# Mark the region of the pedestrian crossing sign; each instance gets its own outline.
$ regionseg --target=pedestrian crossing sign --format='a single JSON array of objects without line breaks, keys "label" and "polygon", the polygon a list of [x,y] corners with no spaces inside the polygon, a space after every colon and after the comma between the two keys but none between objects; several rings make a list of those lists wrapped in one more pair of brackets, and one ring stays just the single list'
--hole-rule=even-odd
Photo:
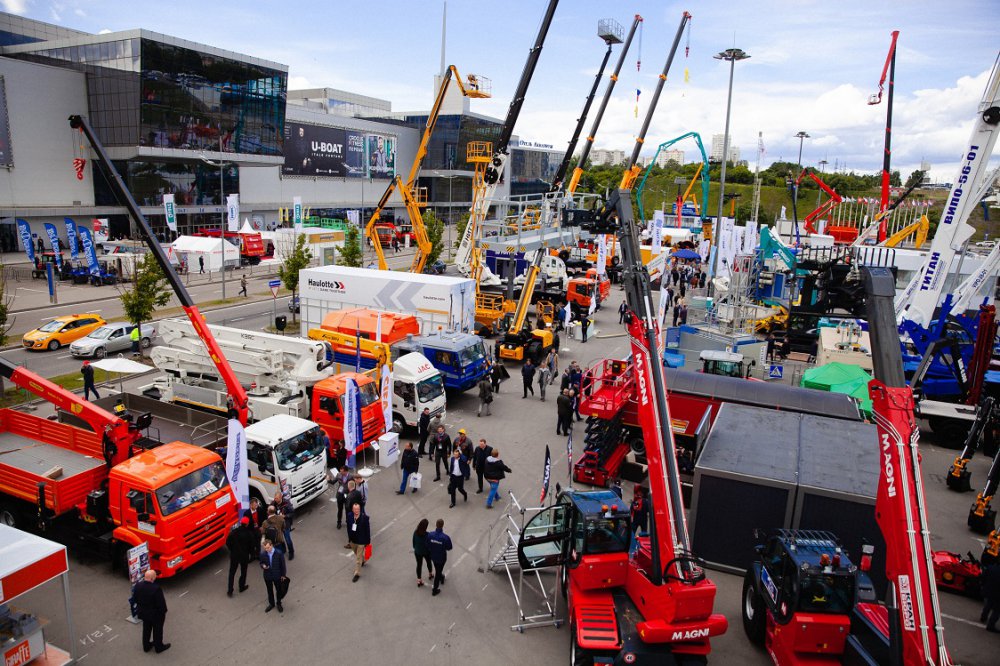
[{"label": "pedestrian crossing sign", "polygon": [[768,375],[768,379],[779,379],[779,380],[783,378],[783,365],[770,365]]}]

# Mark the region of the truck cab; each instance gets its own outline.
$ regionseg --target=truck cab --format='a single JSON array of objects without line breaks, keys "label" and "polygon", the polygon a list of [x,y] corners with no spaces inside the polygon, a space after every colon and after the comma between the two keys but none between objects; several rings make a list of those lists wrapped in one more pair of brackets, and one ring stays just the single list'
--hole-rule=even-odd
[{"label": "truck cab", "polygon": [[419,418],[424,408],[429,408],[431,417],[440,416],[443,421],[446,414],[445,382],[441,374],[424,355],[415,353],[401,355],[393,363],[393,417],[392,430],[400,434],[407,426],[418,427]]},{"label": "truck cab", "polygon": [[297,509],[321,495],[327,486],[327,451],[322,447],[320,437],[320,426],[313,422],[289,415],[276,415],[245,427],[248,452],[250,493],[266,504],[284,484],[290,490],[292,505]]},{"label": "truck cab", "polygon": [[[556,288],[560,290],[564,289],[569,279],[565,264],[559,256],[551,254],[546,254],[541,260],[539,268],[537,281],[544,282],[546,288]],[[514,278],[514,284],[519,286],[523,285],[526,279],[527,269]]]},{"label": "truck cab", "polygon": [[832,533],[813,530],[780,530],[756,548],[757,556],[744,577],[742,610],[744,630],[751,642],[766,647],[776,663],[837,663],[846,650],[851,624],[851,617],[858,599],[874,601],[875,595],[870,580],[854,566]]},{"label": "truck cab", "polygon": [[745,364],[744,354],[717,350],[702,350],[699,357],[702,363],[702,373],[739,378],[749,378],[752,368],[756,365],[756,361],[750,361],[749,365]]},{"label": "truck cab", "polygon": [[224,463],[216,453],[179,442],[175,442],[150,449],[110,469],[107,491],[93,490],[87,498],[88,513],[100,521],[103,504],[108,518],[114,523],[113,539],[127,548],[145,542],[149,543],[150,566],[162,577],[171,576],[189,567],[221,547],[237,521],[237,501],[227,479]]},{"label": "truck cab", "polygon": [[372,376],[362,373],[346,372],[317,382],[312,388],[312,417],[331,440],[330,461],[334,458],[337,449],[344,445],[344,421],[346,381],[351,378],[358,384],[361,410],[362,442],[357,451],[363,450],[386,431],[379,388]]},{"label": "truck cab", "polygon": [[598,285],[598,297],[600,303],[608,299],[610,295],[611,285],[610,279],[606,273],[599,275],[596,268],[591,268],[586,271],[585,276],[587,278],[594,281],[594,283]]},{"label": "truck cab", "polygon": [[393,356],[414,352],[423,354],[442,375],[446,390],[464,391],[474,387],[487,372],[485,348],[482,339],[477,335],[467,333],[444,331],[409,337],[392,345]]},{"label": "truck cab", "polygon": [[[588,313],[592,296],[598,287],[594,280],[587,278],[573,278],[568,281],[566,292],[566,299],[572,308],[573,313],[577,316]],[[598,293],[598,301],[600,301],[600,297]]]}]

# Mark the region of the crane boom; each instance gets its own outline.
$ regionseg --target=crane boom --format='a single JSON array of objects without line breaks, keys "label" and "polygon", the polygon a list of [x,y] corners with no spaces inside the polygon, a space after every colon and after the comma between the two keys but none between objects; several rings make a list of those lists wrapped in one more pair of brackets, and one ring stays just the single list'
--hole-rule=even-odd
[{"label": "crane boom", "polygon": [[88,121],[80,115],[73,115],[69,117],[70,126],[81,131],[88,139],[101,164],[110,176],[109,182],[119,201],[125,205],[154,258],[160,267],[196,331],[203,342],[212,361],[225,383],[237,417],[241,424],[246,425],[248,420],[248,395],[227,361],[205,320],[155,237],[149,224]]},{"label": "crane boom", "polygon": [[594,142],[599,127],[611,96],[619,77],[620,72],[631,45],[635,32],[644,19],[641,15],[636,14],[628,35],[625,41],[614,70],[609,79],[603,98],[593,122],[580,156],[570,181],[565,188],[569,194],[575,193]]},{"label": "crane boom", "polygon": [[[889,88],[888,95],[883,160],[883,167],[881,177],[881,183],[880,212],[885,211],[889,202],[891,153],[891,128],[893,104],[896,45],[899,34],[898,30],[891,33],[891,42],[887,58],[881,76],[878,93],[870,98],[868,103],[872,105],[880,103],[886,78],[888,73]],[[887,233],[886,217],[883,217],[879,225],[878,238],[879,242],[885,241]]]},{"label": "crane boom", "polygon": [[656,86],[630,158],[625,168],[619,189],[632,190],[641,168],[638,164],[639,158],[651,120],[664,86],[684,30],[691,18],[691,14],[685,11],[683,14],[665,64]]},{"label": "crane boom", "polygon": [[923,265],[895,301],[896,319],[903,317],[921,326],[927,326],[931,321],[938,306],[955,258],[975,231],[968,219],[979,200],[974,195],[978,190],[997,139],[1000,116],[1000,56],[997,57],[977,112],[977,119],[962,159],[939,224]]},{"label": "crane boom", "polygon": [[915,423],[913,390],[906,385],[892,300],[895,293],[894,278],[890,268],[866,266],[863,270],[867,298],[874,376],[869,385],[877,428],[881,467],[876,500],[875,515],[886,542],[886,571],[894,603],[889,620],[896,624],[890,635],[895,637],[905,665],[932,664],[943,666],[951,663],[944,642],[943,628],[932,562],[932,553],[918,449],[919,431]]}]

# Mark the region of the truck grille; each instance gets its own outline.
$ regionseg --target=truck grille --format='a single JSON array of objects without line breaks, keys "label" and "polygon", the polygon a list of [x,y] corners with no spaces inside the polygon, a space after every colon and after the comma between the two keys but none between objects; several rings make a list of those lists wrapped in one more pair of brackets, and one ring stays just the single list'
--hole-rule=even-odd
[{"label": "truck grille", "polygon": [[314,495],[320,486],[324,487],[328,484],[325,472],[320,472],[299,486],[299,488],[293,489],[293,496],[297,505],[306,499]]},{"label": "truck grille", "polygon": [[212,547],[220,539],[225,539],[226,518],[229,512],[220,512],[205,523],[188,532],[184,536],[184,542],[186,547],[193,555],[197,555],[206,549]]}]

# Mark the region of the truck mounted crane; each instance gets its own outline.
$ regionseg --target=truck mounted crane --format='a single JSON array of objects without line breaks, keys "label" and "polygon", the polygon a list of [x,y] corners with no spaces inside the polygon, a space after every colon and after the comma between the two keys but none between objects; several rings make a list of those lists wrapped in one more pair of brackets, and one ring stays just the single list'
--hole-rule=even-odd
[{"label": "truck mounted crane", "polygon": [[[891,152],[891,131],[894,89],[894,82],[896,47],[899,31],[891,32],[891,43],[879,83],[879,89],[877,94],[871,96],[868,101],[868,105],[878,105],[881,101],[885,82],[888,74],[888,86],[886,122],[881,183],[880,212],[886,211],[889,203]],[[887,218],[883,216],[878,226],[878,242],[885,242],[887,235]]]},{"label": "truck mounted crane", "polygon": [[[798,190],[803,179],[807,176],[813,180],[830,198],[806,216],[803,222],[806,232],[810,234],[820,233],[815,225],[815,221],[828,214],[843,201],[841,196],[812,171],[805,167],[794,182],[794,189]],[[798,237],[797,196],[793,194],[792,200],[793,220]]]},{"label": "truck mounted crane", "polygon": [[87,138],[99,161],[109,177],[109,183],[119,201],[125,206],[153,256],[173,290],[188,318],[202,340],[215,367],[227,386],[235,416],[244,427],[248,421],[248,395],[227,361],[206,322],[154,234],[140,208],[115,167],[101,142],[86,119],[78,114],[69,117],[70,126],[81,131]]},{"label": "truck mounted crane", "polygon": [[419,171],[427,154],[430,140],[436,126],[441,108],[452,80],[454,80],[463,96],[473,98],[487,98],[491,96],[488,79],[484,77],[471,74],[464,81],[453,64],[444,73],[433,105],[425,123],[424,131],[406,182],[398,175],[390,181],[365,228],[365,235],[370,239],[378,257],[379,269],[388,270],[381,241],[377,232],[382,212],[394,191],[398,190],[409,215],[413,235],[416,242],[416,249],[410,271],[414,273],[422,273],[428,257],[432,249],[423,220],[421,208],[426,205],[426,193],[415,187]]}]

